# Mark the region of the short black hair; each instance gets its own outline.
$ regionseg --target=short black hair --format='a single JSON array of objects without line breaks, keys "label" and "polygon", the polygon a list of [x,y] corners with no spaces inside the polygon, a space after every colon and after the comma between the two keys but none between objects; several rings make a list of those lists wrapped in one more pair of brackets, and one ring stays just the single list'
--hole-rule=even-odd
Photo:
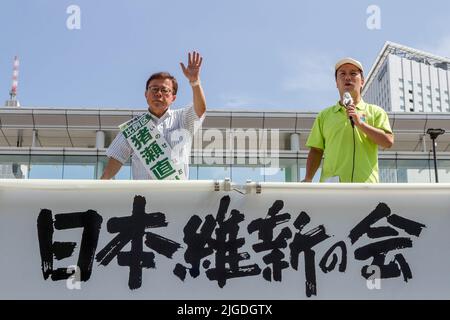
[{"label": "short black hair", "polygon": [[153,74],[152,74],[147,81],[145,90],[147,91],[148,90],[148,86],[151,81],[155,79],[163,79],[161,80],[167,79],[171,80],[173,89],[173,94],[176,95],[178,88],[178,84],[176,78],[169,73],[167,72],[158,72]]}]

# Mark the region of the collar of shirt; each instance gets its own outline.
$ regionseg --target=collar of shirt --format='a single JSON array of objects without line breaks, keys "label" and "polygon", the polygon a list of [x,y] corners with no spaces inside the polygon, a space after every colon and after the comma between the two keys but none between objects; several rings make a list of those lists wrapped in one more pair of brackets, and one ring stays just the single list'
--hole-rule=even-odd
[{"label": "collar of shirt", "polygon": [[154,115],[148,111],[147,111],[148,113],[151,117],[154,122],[158,125],[164,121],[164,120],[168,118],[172,115],[173,111],[169,108],[160,118],[158,118]]},{"label": "collar of shirt", "polygon": [[[360,111],[362,111],[366,109],[366,103],[365,103],[362,98],[356,106],[356,109]],[[341,105],[339,101],[338,101],[333,108],[333,111],[336,112],[340,111],[341,109],[345,110],[345,107]]]}]

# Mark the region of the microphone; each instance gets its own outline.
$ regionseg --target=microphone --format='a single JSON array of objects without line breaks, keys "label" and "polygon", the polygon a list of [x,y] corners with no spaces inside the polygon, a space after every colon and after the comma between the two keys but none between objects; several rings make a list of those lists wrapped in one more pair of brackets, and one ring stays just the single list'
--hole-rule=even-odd
[{"label": "microphone", "polygon": [[[353,99],[350,93],[348,92],[344,92],[342,100],[345,107],[347,109],[349,105],[353,103]],[[349,117],[352,127],[354,127],[354,122],[352,118],[353,117]]]}]

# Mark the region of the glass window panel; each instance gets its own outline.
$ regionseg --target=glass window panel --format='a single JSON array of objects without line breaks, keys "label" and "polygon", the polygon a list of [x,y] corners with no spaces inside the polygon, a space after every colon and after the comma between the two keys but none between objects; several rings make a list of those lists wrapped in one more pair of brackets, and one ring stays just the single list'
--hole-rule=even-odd
[{"label": "glass window panel", "polygon": [[132,178],[132,172],[131,159],[124,164],[122,166],[118,173],[117,173],[113,179],[118,180],[131,180]]},{"label": "glass window panel", "polygon": [[429,162],[430,161],[426,160],[403,159],[401,160],[397,160],[397,183],[427,183],[431,182],[431,176],[430,171]]},{"label": "glass window panel", "polygon": [[32,155],[30,163],[29,178],[32,179],[62,179],[63,171],[63,155]]},{"label": "glass window panel", "polygon": [[[450,160],[439,160],[437,161],[438,171],[438,178],[440,183],[449,183],[450,181]],[[434,164],[432,161],[432,182],[436,181],[435,180],[434,173]]]},{"label": "glass window panel", "polygon": [[228,165],[199,165],[198,168],[198,180],[222,180],[226,178],[231,178],[231,173],[230,166]]},{"label": "glass window panel", "polygon": [[[113,179],[116,180],[131,180],[131,162],[130,160],[124,164],[116,175]],[[106,166],[108,161],[109,161],[109,158],[105,156],[99,156],[98,159],[96,173],[97,179],[100,179]]]},{"label": "glass window panel", "polygon": [[264,167],[263,167],[259,165],[236,165],[231,168],[232,172],[231,178],[232,182],[240,184],[245,184],[247,180],[250,180],[254,182],[264,182]]},{"label": "glass window panel", "polygon": [[395,160],[385,159],[381,159],[383,160],[379,160],[379,177],[380,183],[396,183],[397,181],[397,171],[396,164]]},{"label": "glass window panel", "polygon": [[28,178],[29,164],[29,155],[0,155],[0,179],[24,179]]},{"label": "glass window panel", "polygon": [[63,179],[96,179],[97,156],[64,156],[64,162]]},{"label": "glass window panel", "polygon": [[190,166],[189,164],[189,180],[197,180],[198,178],[198,169],[197,165],[195,165],[191,164]]},{"label": "glass window panel", "polygon": [[[299,170],[300,176],[299,181],[301,181],[305,178],[306,172],[306,159],[299,159],[298,164],[299,162]],[[320,166],[319,168],[314,176],[312,180],[312,182],[320,182],[321,168]],[[321,164],[322,165],[323,163],[323,159]]]},{"label": "glass window panel", "polygon": [[98,180],[102,176],[104,169],[105,168],[107,163],[109,159],[108,157],[104,156],[99,156],[98,158],[96,172],[96,177]]},{"label": "glass window panel", "polygon": [[296,159],[289,159],[271,158],[265,166],[264,175],[265,180],[263,181],[270,182],[298,182],[298,167]]}]

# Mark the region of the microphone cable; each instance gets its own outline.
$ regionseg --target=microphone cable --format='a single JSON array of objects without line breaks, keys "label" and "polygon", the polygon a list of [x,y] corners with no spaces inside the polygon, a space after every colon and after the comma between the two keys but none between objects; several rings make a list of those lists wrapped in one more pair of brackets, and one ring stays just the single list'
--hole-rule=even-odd
[{"label": "microphone cable", "polygon": [[353,140],[353,152],[352,169],[351,182],[353,183],[354,178],[355,160],[356,146],[355,133],[355,129],[353,125],[352,124]]},{"label": "microphone cable", "polygon": [[[350,122],[352,127],[353,139],[353,150],[352,169],[351,182],[353,183],[354,178],[355,160],[356,146],[355,133],[354,122],[352,117],[349,117]],[[342,101],[346,109],[347,109],[350,104],[353,103],[353,99],[350,93],[348,91],[343,93]]]}]

